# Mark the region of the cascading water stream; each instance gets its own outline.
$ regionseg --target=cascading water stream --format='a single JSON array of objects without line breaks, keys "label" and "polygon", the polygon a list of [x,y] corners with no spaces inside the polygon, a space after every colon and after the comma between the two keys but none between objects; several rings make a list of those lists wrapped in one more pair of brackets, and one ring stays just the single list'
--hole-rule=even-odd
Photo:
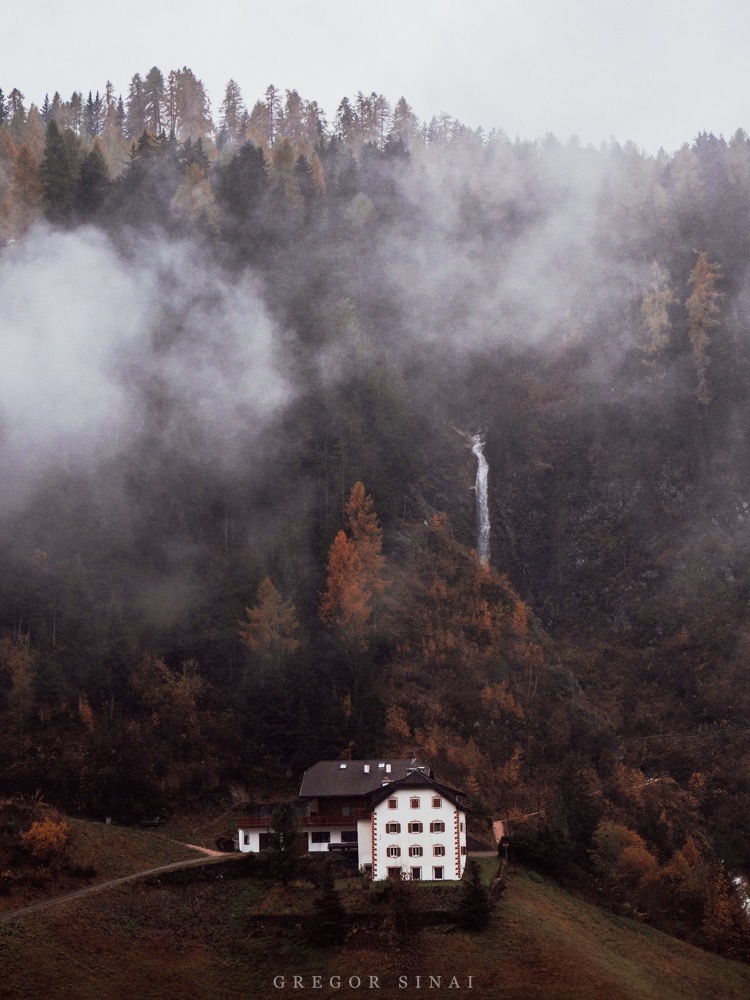
[{"label": "cascading water stream", "polygon": [[477,433],[471,437],[472,445],[472,450],[476,457],[478,464],[476,480],[477,515],[478,520],[477,533],[477,552],[480,562],[484,565],[488,565],[490,556],[490,524],[488,500],[488,471],[489,467],[483,453],[485,442],[482,434]]}]

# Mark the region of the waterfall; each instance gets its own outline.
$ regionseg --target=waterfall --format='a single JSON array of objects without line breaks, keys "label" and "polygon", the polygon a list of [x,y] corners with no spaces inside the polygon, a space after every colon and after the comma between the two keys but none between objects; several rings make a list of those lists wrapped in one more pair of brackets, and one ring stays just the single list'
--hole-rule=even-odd
[{"label": "waterfall", "polygon": [[489,467],[483,453],[485,442],[482,434],[478,433],[472,436],[472,450],[476,457],[478,463],[476,481],[477,515],[478,520],[477,533],[477,552],[480,562],[484,565],[489,564],[490,552],[490,524],[488,500],[488,471]]}]

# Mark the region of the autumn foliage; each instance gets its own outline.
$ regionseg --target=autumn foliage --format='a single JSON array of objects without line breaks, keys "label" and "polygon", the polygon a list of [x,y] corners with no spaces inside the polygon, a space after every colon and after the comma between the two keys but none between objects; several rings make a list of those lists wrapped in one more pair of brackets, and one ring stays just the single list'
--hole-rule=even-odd
[{"label": "autumn foliage", "polygon": [[692,287],[692,292],[685,304],[688,318],[688,335],[698,380],[696,393],[698,402],[705,407],[710,403],[711,395],[707,381],[707,371],[710,364],[710,331],[719,325],[720,305],[723,295],[718,286],[720,275],[719,264],[709,261],[706,252],[701,252],[688,280],[688,284]]},{"label": "autumn foliage", "polygon": [[265,577],[258,588],[256,606],[246,608],[245,617],[239,624],[239,633],[244,645],[265,664],[276,666],[286,657],[294,653],[300,646],[300,627],[292,601],[283,599],[269,577]]},{"label": "autumn foliage", "polygon": [[327,624],[334,625],[352,646],[361,649],[366,647],[370,628],[378,606],[378,600],[387,586],[384,570],[385,561],[382,551],[382,533],[374,510],[371,496],[367,495],[362,482],[356,482],[345,508],[347,519],[347,531],[339,531],[329,553],[326,589],[321,600],[320,617]]},{"label": "autumn foliage", "polygon": [[44,864],[50,865],[58,863],[64,859],[71,833],[70,825],[62,819],[58,820],[50,816],[44,819],[34,821],[29,829],[21,835],[21,844],[32,856],[36,860]]}]

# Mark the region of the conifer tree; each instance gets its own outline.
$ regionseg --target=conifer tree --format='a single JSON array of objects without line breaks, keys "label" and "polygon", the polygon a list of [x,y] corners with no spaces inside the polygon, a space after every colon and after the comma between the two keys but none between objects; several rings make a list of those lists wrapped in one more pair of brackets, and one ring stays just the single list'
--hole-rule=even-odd
[{"label": "conifer tree", "polygon": [[49,114],[50,120],[53,119],[57,120],[61,115],[63,107],[63,102],[59,92],[55,91],[52,101],[50,105]]},{"label": "conifer tree", "polygon": [[54,118],[47,126],[44,154],[40,166],[40,173],[44,194],[44,211],[50,221],[62,224],[70,221],[75,199],[80,167],[80,151],[78,139],[71,130],[67,129],[61,132]]},{"label": "conifer tree", "polygon": [[83,115],[83,132],[90,138],[95,138],[102,133],[104,121],[104,103],[98,91],[97,92],[94,98],[90,90],[89,92]]},{"label": "conifer tree", "polygon": [[320,877],[319,892],[314,903],[316,914],[316,919],[313,925],[311,937],[313,943],[322,946],[331,946],[342,942],[346,932],[346,914],[335,886],[334,870],[329,858],[325,860]]},{"label": "conifer tree", "polygon": [[209,101],[203,84],[188,67],[170,72],[168,86],[165,98],[164,124],[171,134],[183,141],[188,140],[199,141],[213,132],[213,124],[211,120]]},{"label": "conifer tree", "polygon": [[669,274],[655,260],[651,266],[648,289],[642,298],[641,311],[642,337],[640,347],[642,364],[652,367],[668,346],[672,328],[669,309],[677,300],[673,291]]},{"label": "conifer tree", "polygon": [[11,90],[7,100],[7,114],[11,131],[15,140],[19,145],[24,142],[27,119],[27,112],[24,103],[24,95],[16,88]]},{"label": "conifer tree", "polygon": [[299,844],[300,820],[297,812],[291,803],[285,803],[278,807],[272,817],[270,834],[271,846],[270,850],[274,872],[285,886],[296,875],[299,869]]},{"label": "conifer tree", "polygon": [[246,608],[246,616],[239,626],[240,636],[246,647],[267,667],[279,667],[283,661],[296,652],[300,645],[300,627],[292,601],[284,601],[269,577],[265,576],[259,587],[256,606]]},{"label": "conifer tree", "polygon": [[284,105],[283,115],[281,116],[279,128],[279,137],[287,139],[296,150],[305,136],[305,120],[304,103],[297,90],[287,90]]},{"label": "conifer tree", "polygon": [[360,121],[348,97],[344,97],[340,103],[336,113],[335,128],[335,135],[349,148],[358,148],[360,137]]},{"label": "conifer tree", "polygon": [[235,145],[240,144],[244,138],[245,116],[245,108],[240,88],[234,80],[230,79],[226,87],[224,99],[221,106],[219,123],[221,142]]},{"label": "conifer tree", "polygon": [[75,204],[77,215],[84,221],[88,221],[97,215],[105,201],[110,185],[109,174],[104,156],[97,140],[81,163],[80,171],[76,187]]},{"label": "conifer tree", "polygon": [[711,342],[710,331],[719,325],[720,304],[723,294],[718,288],[720,269],[718,264],[710,262],[706,252],[701,252],[688,280],[693,290],[685,304],[688,320],[688,335],[698,380],[696,392],[696,398],[703,407],[707,407],[711,400],[711,396],[707,381],[707,371],[710,364],[709,346]]},{"label": "conifer tree", "polygon": [[416,945],[421,929],[420,912],[417,903],[417,895],[419,891],[419,883],[399,879],[389,880],[386,889],[388,897],[393,935],[397,946],[403,948]]},{"label": "conifer tree", "polygon": [[216,191],[219,202],[227,211],[227,222],[233,227],[242,227],[245,223],[250,223],[261,204],[268,188],[268,174],[263,149],[247,141],[226,165],[221,165],[217,169]]},{"label": "conifer tree", "polygon": [[313,101],[306,101],[304,105],[304,130],[310,145],[314,148],[326,133],[326,122],[324,114],[317,102]]},{"label": "conifer tree", "polygon": [[10,231],[17,234],[24,233],[36,219],[41,209],[44,193],[40,176],[39,165],[28,145],[24,144],[18,150],[13,159],[10,185],[2,204],[2,214]]},{"label": "conifer tree", "polygon": [[490,902],[488,890],[482,883],[481,873],[478,863],[473,859],[469,859],[466,864],[455,912],[455,921],[462,929],[470,931],[481,931],[485,929],[489,921],[490,913]]},{"label": "conifer tree", "polygon": [[84,109],[82,93],[74,91],[67,106],[67,117],[66,126],[73,131],[76,136],[80,136],[83,131]]},{"label": "conifer tree", "polygon": [[382,554],[382,533],[374,510],[371,496],[367,495],[361,481],[353,486],[346,508],[348,533],[341,530],[334,541],[329,555],[327,587],[321,604],[320,615],[325,622],[336,625],[354,644],[363,649],[367,643],[367,638],[378,599],[387,586],[384,571],[385,558]]},{"label": "conifer tree", "polygon": [[147,75],[143,85],[143,111],[145,128],[155,136],[159,136],[166,127],[166,90],[163,76],[159,68],[154,65]]},{"label": "conifer tree", "polygon": [[283,109],[281,95],[280,91],[272,83],[266,88],[264,101],[267,111],[267,121],[269,129],[268,140],[269,144],[273,145],[281,134],[281,128],[283,124]]},{"label": "conifer tree", "polygon": [[391,125],[392,134],[401,141],[406,149],[410,150],[419,137],[420,131],[419,121],[413,110],[402,96],[394,107]]},{"label": "conifer tree", "polygon": [[324,622],[336,625],[344,635],[353,639],[356,645],[364,645],[366,632],[372,610],[364,584],[364,576],[360,560],[355,547],[344,531],[339,531],[329,552],[327,585],[320,609],[320,616]]},{"label": "conifer tree", "polygon": [[145,106],[145,95],[144,84],[140,74],[136,73],[131,80],[126,106],[126,131],[128,136],[134,140],[139,137],[147,126]]},{"label": "conifer tree", "polygon": [[27,146],[29,150],[36,160],[40,160],[44,150],[46,130],[39,111],[33,103],[29,109],[25,131],[25,140],[23,144]]}]

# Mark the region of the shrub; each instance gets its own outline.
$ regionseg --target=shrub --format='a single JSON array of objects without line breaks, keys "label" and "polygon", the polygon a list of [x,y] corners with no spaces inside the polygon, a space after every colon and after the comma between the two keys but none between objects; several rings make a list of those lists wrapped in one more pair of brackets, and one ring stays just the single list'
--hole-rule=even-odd
[{"label": "shrub", "polygon": [[34,859],[44,864],[54,864],[63,860],[66,854],[70,838],[71,830],[67,822],[48,817],[43,820],[34,821],[29,829],[21,834],[20,840],[23,848],[29,852]]}]

